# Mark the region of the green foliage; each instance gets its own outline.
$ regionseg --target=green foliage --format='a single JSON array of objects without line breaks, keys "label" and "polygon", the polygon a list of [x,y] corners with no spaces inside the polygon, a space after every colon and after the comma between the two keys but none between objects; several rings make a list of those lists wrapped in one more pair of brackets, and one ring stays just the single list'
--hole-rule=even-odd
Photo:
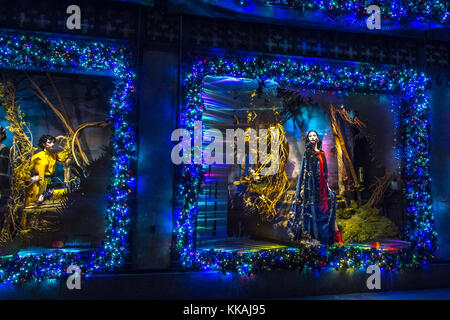
[{"label": "green foliage", "polygon": [[10,164],[12,173],[9,198],[6,210],[7,211],[4,215],[3,227],[1,231],[1,241],[13,237],[18,228],[18,218],[23,208],[27,183],[29,179],[29,173],[32,168],[31,158],[34,152],[31,133],[24,119],[24,115],[22,112],[15,95],[16,91],[14,85],[9,82],[0,84],[0,102],[6,113],[7,128],[13,135],[13,143],[10,149]]},{"label": "green foliage", "polygon": [[14,195],[16,190],[23,192],[26,184],[29,178],[29,173],[32,168],[31,158],[34,152],[34,149],[32,145],[32,139],[30,131],[26,123],[20,106],[15,99],[15,87],[10,83],[8,83],[3,87],[7,94],[2,100],[2,105],[6,112],[7,129],[13,133],[14,138],[13,145],[11,149],[11,165],[13,174],[11,190],[12,189]]},{"label": "green foliage", "polygon": [[359,207],[355,201],[351,201],[350,207],[337,209],[337,220],[338,226],[341,231],[342,237],[344,242],[361,242],[375,239],[392,238],[398,237],[398,230],[395,224],[387,218],[379,214],[379,209],[372,207],[367,203]]}]

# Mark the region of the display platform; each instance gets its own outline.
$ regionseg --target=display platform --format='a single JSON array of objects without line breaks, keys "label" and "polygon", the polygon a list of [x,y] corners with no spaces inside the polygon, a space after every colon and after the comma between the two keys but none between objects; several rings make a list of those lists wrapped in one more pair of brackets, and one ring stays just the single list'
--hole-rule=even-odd
[{"label": "display platform", "polygon": [[[296,247],[294,244],[286,242],[274,242],[262,240],[255,240],[247,238],[222,238],[220,239],[203,240],[197,247],[197,249],[207,251],[212,249],[231,252],[233,251],[242,252],[254,252],[262,250],[266,250],[288,248],[294,249]],[[355,247],[365,249],[370,249],[374,247],[378,248],[384,251],[396,251],[403,248],[407,248],[410,244],[410,242],[396,239],[374,239],[376,240],[357,243],[348,243],[343,246],[348,247]]]}]

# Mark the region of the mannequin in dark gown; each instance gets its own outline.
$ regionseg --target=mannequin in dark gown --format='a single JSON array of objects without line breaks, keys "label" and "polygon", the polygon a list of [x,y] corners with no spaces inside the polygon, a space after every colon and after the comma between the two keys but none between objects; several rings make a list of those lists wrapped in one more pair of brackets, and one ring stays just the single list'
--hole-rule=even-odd
[{"label": "mannequin in dark gown", "polygon": [[290,216],[288,226],[288,234],[292,240],[304,240],[315,239],[325,244],[331,244],[335,242],[343,243],[336,222],[336,200],[335,193],[328,186],[327,180],[328,176],[328,169],[325,154],[321,148],[322,144],[316,131],[310,130],[306,137],[306,149],[304,153],[296,190],[296,196],[290,212]]}]

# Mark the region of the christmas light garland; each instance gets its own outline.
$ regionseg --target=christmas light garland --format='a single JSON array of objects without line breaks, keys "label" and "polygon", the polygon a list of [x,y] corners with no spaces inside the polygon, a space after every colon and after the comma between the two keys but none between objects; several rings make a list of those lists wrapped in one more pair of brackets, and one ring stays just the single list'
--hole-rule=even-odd
[{"label": "christmas light garland", "polygon": [[81,253],[66,252],[57,250],[37,255],[6,257],[0,258],[0,282],[17,283],[33,279],[39,281],[65,276],[66,269],[71,265],[78,265],[84,274],[115,269],[123,264],[128,247],[128,234],[130,222],[130,197],[135,189],[135,176],[131,166],[136,156],[135,135],[135,128],[132,101],[134,90],[135,73],[130,69],[130,61],[133,61],[129,50],[121,43],[113,41],[95,41],[68,36],[0,31],[0,67],[10,69],[73,73],[110,76],[114,85],[113,94],[109,101],[110,105],[109,119],[112,123],[113,131],[111,144],[112,150],[112,174],[108,188],[105,236],[103,247],[99,250],[88,250]]},{"label": "christmas light garland", "polygon": [[274,81],[283,86],[295,86],[318,90],[335,90],[345,92],[359,92],[371,94],[382,94],[399,95],[401,117],[398,129],[402,137],[402,150],[403,176],[406,186],[408,220],[406,233],[411,241],[410,247],[396,251],[387,251],[357,247],[346,247],[322,246],[318,249],[305,247],[264,250],[257,252],[232,252],[217,250],[204,251],[195,249],[195,230],[200,188],[204,175],[201,165],[185,165],[181,168],[177,189],[176,225],[174,229],[175,247],[183,267],[190,270],[219,270],[223,272],[237,272],[241,274],[249,274],[257,271],[278,268],[298,269],[309,268],[319,269],[325,267],[339,268],[364,267],[375,264],[388,270],[395,270],[406,267],[416,267],[433,259],[436,246],[436,235],[431,204],[431,183],[428,144],[428,116],[430,106],[428,96],[430,82],[424,73],[419,73],[415,70],[390,67],[376,67],[372,65],[343,66],[327,64],[321,64],[290,59],[254,58],[223,58],[215,57],[201,60],[194,64],[191,71],[186,75],[184,83],[184,103],[180,118],[180,126],[192,131],[195,121],[201,120],[205,106],[202,97],[202,81],[205,76],[226,76]]},{"label": "christmas light garland", "polygon": [[447,1],[435,0],[389,0],[385,1],[369,0],[238,0],[240,5],[244,6],[250,4],[258,4],[274,6],[278,6],[296,9],[303,12],[312,11],[318,11],[333,15],[348,14],[355,14],[361,16],[367,16],[366,8],[372,5],[378,5],[381,11],[381,15],[386,18],[396,20],[414,20],[426,22],[432,22],[440,23],[445,25],[449,23],[450,19],[449,9]]}]

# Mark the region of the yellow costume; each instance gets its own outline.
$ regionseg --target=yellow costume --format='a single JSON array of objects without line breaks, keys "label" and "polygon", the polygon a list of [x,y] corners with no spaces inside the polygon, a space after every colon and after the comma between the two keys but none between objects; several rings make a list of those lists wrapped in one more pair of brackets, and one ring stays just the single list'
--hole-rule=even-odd
[{"label": "yellow costume", "polygon": [[55,171],[55,165],[56,161],[63,162],[67,160],[70,155],[70,151],[66,149],[64,151],[57,153],[51,153],[46,150],[41,151],[32,156],[33,170],[41,179],[28,187],[26,199],[25,206],[28,206],[34,202],[38,200],[39,196],[45,192],[47,188],[47,184],[51,177]]}]

